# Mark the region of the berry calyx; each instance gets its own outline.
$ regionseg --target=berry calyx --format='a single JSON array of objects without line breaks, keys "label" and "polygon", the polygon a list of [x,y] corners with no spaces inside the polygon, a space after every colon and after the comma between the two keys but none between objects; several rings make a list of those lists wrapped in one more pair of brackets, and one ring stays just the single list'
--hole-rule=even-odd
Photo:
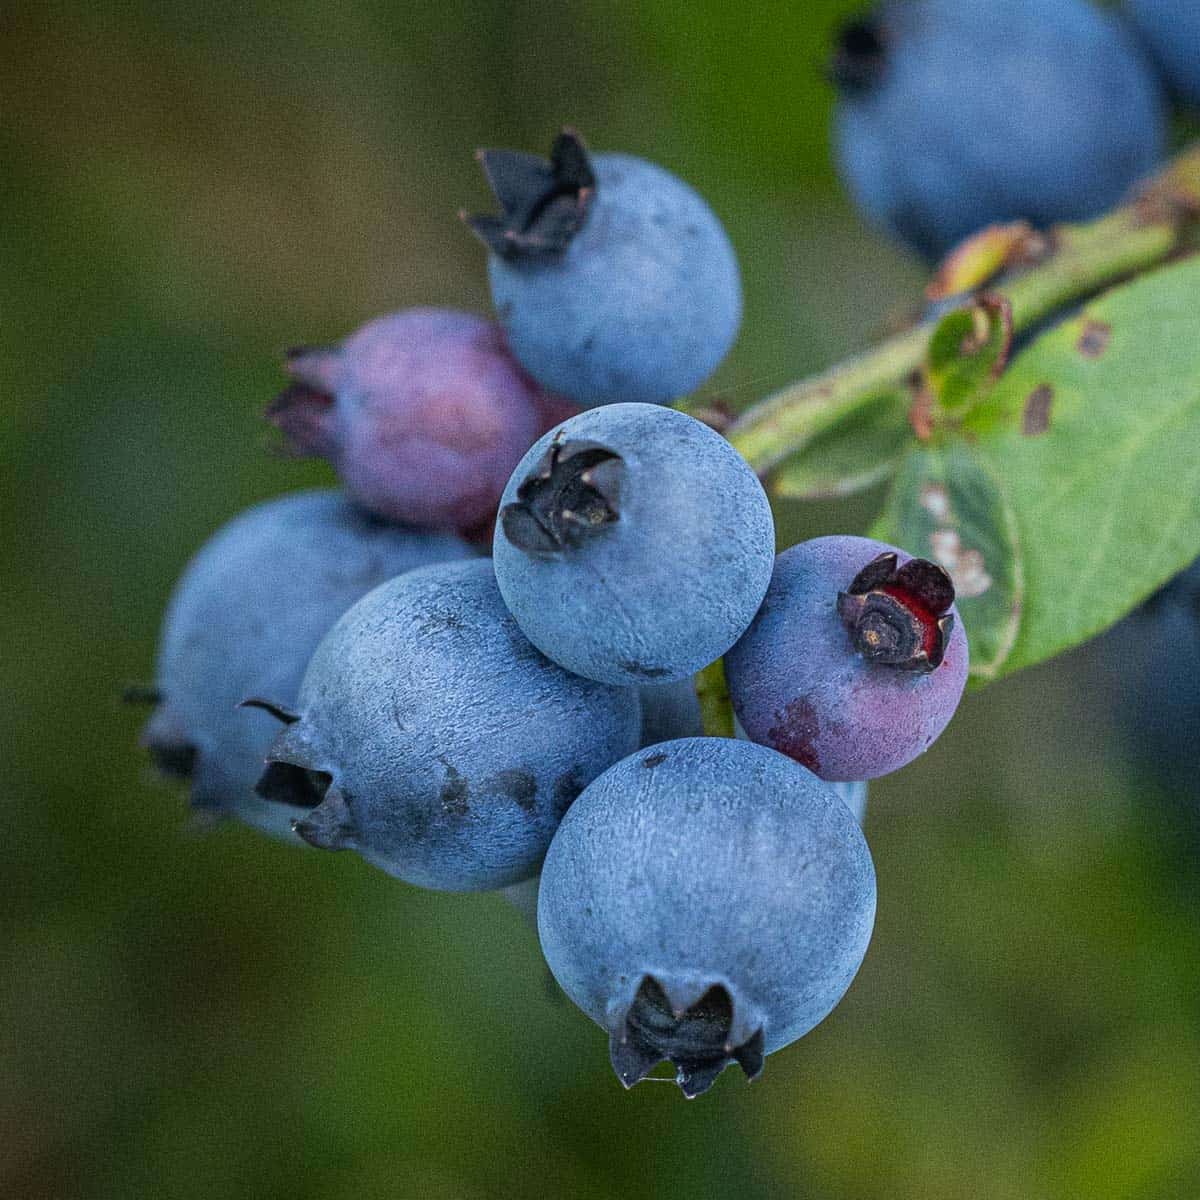
[{"label": "berry calyx", "polygon": [[582,540],[619,519],[618,503],[624,463],[618,454],[592,441],[554,441],[517,490],[517,500],[501,509],[500,520],[504,534],[512,544],[530,554],[553,555],[580,544]]},{"label": "berry calyx", "polygon": [[858,653],[870,662],[900,669],[929,672],[941,665],[955,620],[950,610],[955,598],[953,583],[945,569],[925,559],[911,559],[899,567],[896,553],[886,552],[875,558],[857,574],[845,592],[838,593],[837,610]]},{"label": "berry calyx", "polygon": [[843,26],[837,39],[829,70],[829,76],[834,85],[845,94],[864,94],[880,82],[886,68],[886,40],[882,24],[877,18],[866,17],[850,21]]},{"label": "berry calyx", "polygon": [[293,821],[292,826],[295,833],[313,847],[333,851],[354,848],[355,825],[344,796],[341,791],[330,786],[330,778],[323,773],[308,772],[309,777],[316,776],[319,782],[324,784],[325,790],[319,802],[313,806],[308,816]]},{"label": "berry calyx", "polygon": [[610,1033],[610,1060],[622,1084],[628,1089],[646,1077],[660,1061],[669,1060],[677,1069],[677,1083],[689,1100],[708,1090],[728,1063],[737,1061],[750,1081],[761,1075],[764,1055],[764,1035],[761,1025],[734,1045],[734,1002],[727,988],[721,984],[710,985],[692,1002],[673,1002],[661,982],[652,975],[645,975],[631,1004],[617,1019]]},{"label": "berry calyx", "polygon": [[504,258],[531,259],[561,255],[586,221],[596,190],[596,179],[583,143],[576,131],[564,129],[555,140],[549,160],[528,153],[504,150],[482,150],[476,153],[501,210],[501,215],[463,215],[464,221],[492,252]]}]

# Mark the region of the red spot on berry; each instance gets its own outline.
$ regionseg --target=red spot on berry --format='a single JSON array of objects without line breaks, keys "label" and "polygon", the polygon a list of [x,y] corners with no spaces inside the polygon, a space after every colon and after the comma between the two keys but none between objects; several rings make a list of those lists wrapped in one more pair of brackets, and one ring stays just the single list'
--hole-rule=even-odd
[{"label": "red spot on berry", "polygon": [[815,744],[820,732],[820,728],[815,707],[807,697],[800,697],[787,705],[782,712],[776,713],[777,724],[768,731],[768,745],[793,759],[814,772],[818,771],[819,759]]}]

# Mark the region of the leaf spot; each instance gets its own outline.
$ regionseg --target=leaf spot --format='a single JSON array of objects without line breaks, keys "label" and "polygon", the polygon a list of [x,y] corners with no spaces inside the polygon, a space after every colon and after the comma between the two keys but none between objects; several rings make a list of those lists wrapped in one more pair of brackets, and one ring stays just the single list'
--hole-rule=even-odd
[{"label": "leaf spot", "polygon": [[1088,319],[1085,323],[1076,344],[1077,349],[1085,358],[1095,359],[1100,357],[1107,348],[1111,339],[1112,329],[1111,324],[1093,319]]},{"label": "leaf spot", "polygon": [[978,549],[963,547],[958,533],[952,529],[938,529],[929,536],[934,559],[950,573],[958,598],[973,598],[982,595],[992,586],[993,580],[986,568],[984,557]]},{"label": "leaf spot", "polygon": [[1030,393],[1026,400],[1022,415],[1021,428],[1022,433],[1027,436],[1036,436],[1046,432],[1050,423],[1050,411],[1054,396],[1054,389],[1048,384],[1041,384]]},{"label": "leaf spot", "polygon": [[944,521],[948,518],[950,511],[949,497],[946,489],[943,485],[935,483],[926,483],[921,489],[919,496],[919,504],[937,521]]}]

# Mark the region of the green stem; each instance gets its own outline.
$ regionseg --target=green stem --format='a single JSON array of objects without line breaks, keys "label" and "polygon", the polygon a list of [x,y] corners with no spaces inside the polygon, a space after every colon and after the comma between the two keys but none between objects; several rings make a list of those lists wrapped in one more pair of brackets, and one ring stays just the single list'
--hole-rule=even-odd
[{"label": "green stem", "polygon": [[[1006,296],[1012,307],[1014,332],[1025,331],[1063,308],[1079,303],[1106,286],[1160,264],[1176,249],[1188,224],[1200,208],[1200,149],[1199,145],[1186,151],[1136,200],[1091,223],[1055,228],[1049,253],[1036,264],[988,289]],[[883,396],[906,388],[912,375],[922,367],[933,323],[917,326],[863,354],[810,379],[795,384],[749,408],[725,433],[760,475],[765,476],[846,415]]]},{"label": "green stem", "polygon": [[703,730],[706,736],[717,737],[734,737],[734,718],[722,659],[718,659],[695,676],[695,689],[700,705]]}]

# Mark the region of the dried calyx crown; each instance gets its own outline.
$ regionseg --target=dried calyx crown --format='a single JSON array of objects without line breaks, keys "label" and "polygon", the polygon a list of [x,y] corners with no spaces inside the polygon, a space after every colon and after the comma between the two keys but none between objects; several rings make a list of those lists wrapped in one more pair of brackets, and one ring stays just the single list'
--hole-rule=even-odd
[{"label": "dried calyx crown", "polygon": [[304,736],[295,732],[301,719],[299,714],[270,700],[252,698],[242,701],[240,707],[260,709],[275,717],[286,728],[270,749],[264,770],[253,789],[259,798],[307,812],[292,820],[292,828],[301,838],[318,848],[334,850],[352,848],[353,821],[344,796],[336,786],[330,773],[305,765]]},{"label": "dried calyx crown", "polygon": [[564,129],[554,141],[549,160],[529,153],[504,150],[482,150],[476,153],[501,209],[500,215],[462,215],[466,223],[494,254],[511,259],[553,258],[563,253],[576,233],[583,227],[596,193],[596,181],[585,146],[576,131]]},{"label": "dried calyx crown", "polygon": [[619,502],[625,462],[616,453],[593,441],[555,439],[529,475],[519,484],[516,501],[504,506],[499,515],[503,534],[511,544],[531,555],[551,556],[579,545],[620,518]]},{"label": "dried calyx crown", "polygon": [[285,351],[285,370],[292,380],[267,406],[265,416],[283,435],[287,450],[298,456],[329,456],[336,449],[336,437],[332,421],[335,402],[334,371],[341,348],[334,346],[296,346]]},{"label": "dried calyx crown", "polygon": [[352,815],[343,793],[334,785],[331,773],[310,768],[281,758],[270,757],[255,787],[255,793],[263,800],[305,811],[304,815],[297,815],[291,822],[293,831],[305,841],[318,849],[337,850],[353,848],[354,825]]},{"label": "dried calyx crown", "polygon": [[694,1002],[673,1000],[664,984],[652,975],[644,976],[630,1006],[617,1017],[610,1030],[610,1056],[613,1067],[626,1089],[643,1080],[658,1063],[668,1059],[677,1069],[676,1081],[688,1099],[707,1091],[727,1064],[737,1062],[751,1081],[762,1072],[764,1053],[764,1034],[760,1023],[752,1029],[740,1028],[746,1023],[737,1019],[734,1000],[723,984],[708,985]]},{"label": "dried calyx crown", "polygon": [[849,633],[855,649],[870,662],[900,669],[929,672],[941,665],[954,624],[951,608],[955,598],[953,583],[944,568],[924,559],[912,559],[900,566],[895,552],[884,552],[867,564],[855,577],[845,592],[838,593],[837,610]]},{"label": "dried calyx crown", "polygon": [[883,77],[887,67],[887,35],[881,16],[874,14],[868,14],[844,23],[837,38],[829,67],[829,77],[838,89],[849,95],[865,93],[878,84]]}]

